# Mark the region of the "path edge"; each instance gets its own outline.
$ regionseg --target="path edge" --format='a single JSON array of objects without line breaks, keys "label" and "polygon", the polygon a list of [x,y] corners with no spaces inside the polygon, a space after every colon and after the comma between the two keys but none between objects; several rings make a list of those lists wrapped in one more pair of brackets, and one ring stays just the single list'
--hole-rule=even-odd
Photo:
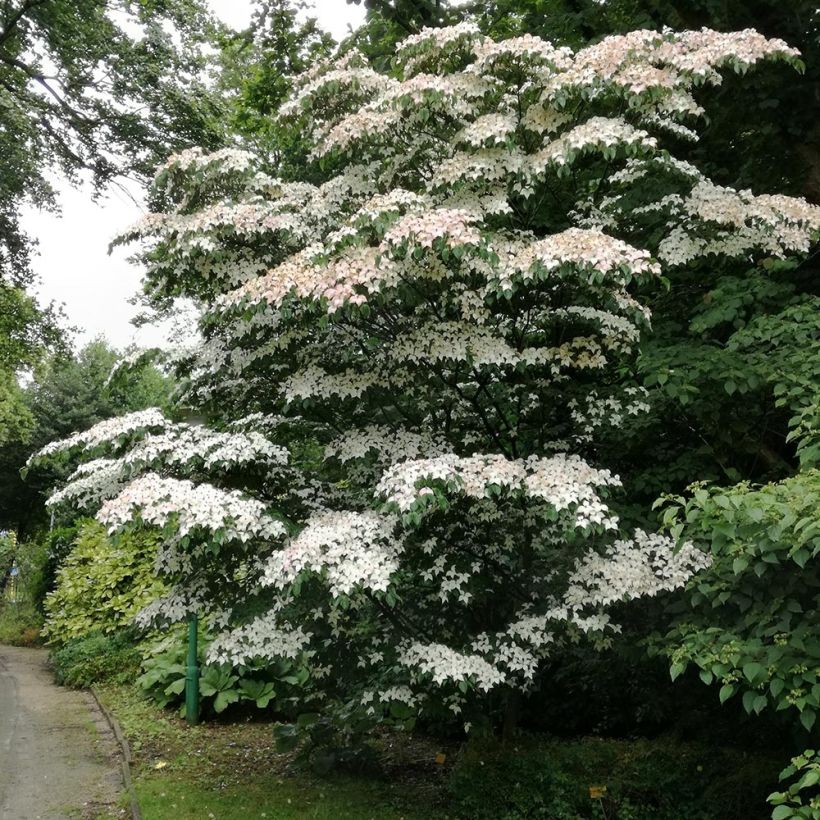
[{"label": "path edge", "polygon": [[132,781],[130,765],[133,760],[129,743],[123,733],[118,721],[102,701],[94,687],[90,687],[88,690],[108,723],[120,748],[121,754],[121,771],[124,784],[129,798],[131,814],[134,820],[143,820],[137,797]]}]

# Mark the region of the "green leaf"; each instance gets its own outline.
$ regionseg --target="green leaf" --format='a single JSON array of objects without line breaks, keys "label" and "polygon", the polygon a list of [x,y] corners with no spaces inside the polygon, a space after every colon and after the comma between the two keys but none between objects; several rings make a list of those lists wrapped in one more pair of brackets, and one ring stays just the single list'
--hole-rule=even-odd
[{"label": "green leaf", "polygon": [[814,710],[810,709],[804,709],[800,714],[800,719],[801,723],[807,731],[811,731],[816,721],[816,714]]},{"label": "green leaf", "polygon": [[299,740],[299,734],[295,725],[291,724],[279,724],[274,727],[274,738],[277,751],[283,753],[290,752],[298,746]]},{"label": "green leaf", "polygon": [[231,689],[220,691],[217,695],[214,701],[214,708],[217,713],[220,713],[225,710],[227,706],[238,701],[239,699],[239,692]]},{"label": "green leaf", "polygon": [[820,771],[813,769],[805,773],[796,786],[798,791],[816,785],[820,780]]},{"label": "green leaf", "polygon": [[185,690],[186,680],[183,678],[174,681],[166,687],[164,691],[166,695],[179,695]]},{"label": "green leaf", "polygon": [[764,667],[759,663],[755,662],[751,662],[743,665],[743,675],[753,684],[759,676],[764,672]]},{"label": "green leaf", "polygon": [[719,694],[719,699],[721,704],[725,703],[735,692],[735,686],[732,684],[726,684],[721,687]]},{"label": "green leaf", "polygon": [[785,805],[781,805],[776,807],[772,813],[772,820],[787,820],[785,819],[793,817],[793,809],[789,806]]}]

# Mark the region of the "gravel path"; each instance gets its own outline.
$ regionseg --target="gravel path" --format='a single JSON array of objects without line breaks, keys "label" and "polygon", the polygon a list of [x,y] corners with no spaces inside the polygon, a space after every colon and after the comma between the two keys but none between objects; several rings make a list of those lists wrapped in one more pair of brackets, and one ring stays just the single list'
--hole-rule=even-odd
[{"label": "gravel path", "polygon": [[90,695],[55,685],[46,664],[47,651],[0,646],[0,820],[57,820],[61,818],[90,818],[124,816],[118,804],[122,786],[117,760],[118,748],[107,723]]}]

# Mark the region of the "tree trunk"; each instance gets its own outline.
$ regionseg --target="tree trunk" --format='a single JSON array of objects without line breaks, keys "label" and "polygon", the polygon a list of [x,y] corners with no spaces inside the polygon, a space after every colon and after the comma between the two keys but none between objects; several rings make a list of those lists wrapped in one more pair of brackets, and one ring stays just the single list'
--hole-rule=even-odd
[{"label": "tree trunk", "polygon": [[505,698],[502,731],[502,742],[505,746],[513,741],[518,727],[520,717],[522,697],[520,690],[510,689],[507,693]]}]

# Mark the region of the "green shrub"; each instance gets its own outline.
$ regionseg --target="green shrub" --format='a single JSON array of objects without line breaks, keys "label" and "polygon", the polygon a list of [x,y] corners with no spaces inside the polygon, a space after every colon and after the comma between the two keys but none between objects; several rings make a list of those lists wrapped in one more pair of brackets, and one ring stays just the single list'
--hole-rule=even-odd
[{"label": "green shrub", "polygon": [[78,535],[81,526],[89,521],[81,519],[73,525],[55,528],[41,538],[45,553],[40,570],[33,580],[31,592],[32,602],[41,613],[45,614],[45,600],[47,595],[55,589],[57,581],[57,572],[63,565]]},{"label": "green shrub", "polygon": [[14,558],[17,543],[16,538],[16,533],[4,530],[0,530],[0,591],[2,589],[7,580],[8,572],[12,565]]},{"label": "green shrub", "polygon": [[61,648],[52,652],[51,657],[57,683],[77,688],[105,682],[124,684],[133,681],[139,670],[141,658],[141,652],[135,642],[135,635],[130,630],[113,634],[104,634],[97,632],[78,638],[71,639]]},{"label": "green shrub", "polygon": [[793,780],[786,790],[772,793],[767,800],[774,808],[771,816],[773,820],[820,820],[820,753],[813,750],[807,750],[792,759],[790,765],[780,773],[780,781]]},{"label": "green shrub", "polygon": [[50,643],[61,643],[95,632],[111,633],[128,626],[139,610],[163,592],[164,586],[152,569],[157,547],[156,537],[146,534],[125,535],[113,542],[99,523],[88,521],[81,526],[71,551],[57,574],[56,589],[47,595],[45,603],[46,619],[44,632]]},{"label": "green shrub", "polygon": [[733,749],[681,743],[664,739],[629,741],[586,739],[571,741],[524,738],[513,746],[500,746],[491,740],[470,741],[450,776],[449,789],[456,817],[474,820],[656,820],[763,820],[769,816],[765,801],[780,767],[777,756],[749,755]]},{"label": "green shrub", "polygon": [[26,599],[16,604],[7,600],[0,602],[0,644],[4,644],[16,646],[37,646],[41,641],[40,633],[42,625],[42,616]]},{"label": "green shrub", "polygon": [[[14,533],[7,532],[0,535],[0,643],[22,646],[31,646],[39,643],[42,624],[42,616],[33,603],[33,590],[38,581],[45,558],[45,551],[40,543],[34,542],[18,543]],[[15,565],[18,573],[12,581],[8,571]]]},{"label": "green shrub", "polygon": [[682,600],[675,608],[676,619],[672,630],[659,642],[661,650],[670,657],[673,680],[693,663],[704,683],[713,686],[721,703],[737,695],[747,713],[760,714],[763,710],[788,711],[810,734],[820,712],[820,616],[817,605],[820,594],[820,470],[809,469],[775,484],[758,487],[742,483],[726,489],[694,486],[692,497],[665,498],[663,520],[675,535],[692,540],[711,554],[712,567],[690,581]]}]

